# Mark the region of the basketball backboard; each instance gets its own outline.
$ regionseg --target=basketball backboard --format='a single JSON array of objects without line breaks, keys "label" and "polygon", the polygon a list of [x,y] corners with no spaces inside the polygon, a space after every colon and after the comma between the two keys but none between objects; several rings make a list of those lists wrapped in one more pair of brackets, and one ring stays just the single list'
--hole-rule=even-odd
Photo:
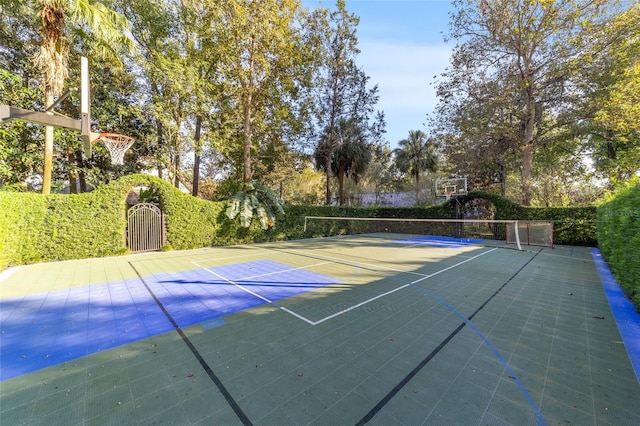
[{"label": "basketball backboard", "polygon": [[467,177],[461,178],[440,178],[436,179],[435,188],[435,193],[437,197],[444,197],[448,198],[467,194]]}]

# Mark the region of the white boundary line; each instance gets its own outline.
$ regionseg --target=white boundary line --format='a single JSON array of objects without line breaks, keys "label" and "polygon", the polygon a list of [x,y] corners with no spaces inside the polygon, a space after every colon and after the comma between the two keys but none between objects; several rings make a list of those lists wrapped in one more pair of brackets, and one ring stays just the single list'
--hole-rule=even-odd
[{"label": "white boundary line", "polygon": [[202,268],[213,275],[218,277],[223,280],[252,295],[268,303],[273,305],[282,310],[312,325],[316,325],[312,321],[290,310],[279,305],[267,298],[259,294],[254,292],[235,282],[226,278],[215,272],[205,267],[200,266],[196,262],[192,262],[196,265]]},{"label": "white boundary line", "polygon": [[313,323],[313,325],[316,325],[355,309],[380,298],[388,295],[420,282],[468,262],[498,249],[494,248],[487,251],[464,260],[460,262],[431,274],[425,275],[420,278],[395,289],[381,294],[338,312],[335,313]]},{"label": "white boundary line", "polygon": [[[194,261],[193,264],[201,268],[215,276],[244,291],[268,303],[313,326],[315,326],[329,320],[381,298],[396,292],[430,278],[457,267],[494,251],[499,248],[494,248],[487,251],[471,257],[448,267],[427,275],[412,272],[408,272],[422,277],[392,290],[385,292],[323,318],[317,321],[313,321],[284,307],[265,297],[207,268],[200,265]],[[400,272],[406,272],[392,268],[384,267],[387,269]],[[355,264],[359,263],[363,265],[374,266],[365,263],[357,262],[352,262]],[[274,274],[273,273],[258,275],[250,278]],[[310,266],[331,263],[329,262],[318,263]],[[300,268],[293,268],[292,270],[302,269]],[[290,270],[279,271],[286,272]]]},{"label": "white boundary line", "polygon": [[7,279],[14,273],[18,271],[21,267],[19,266],[16,266],[5,269],[4,271],[0,272],[0,284],[2,283]]},{"label": "white boundary line", "polygon": [[[322,262],[310,265],[300,267],[281,270],[252,276],[244,277],[239,281],[241,281],[274,275],[282,273],[295,271],[322,265],[331,264],[335,262]],[[197,266],[202,268],[203,267],[195,262],[191,262]]]}]

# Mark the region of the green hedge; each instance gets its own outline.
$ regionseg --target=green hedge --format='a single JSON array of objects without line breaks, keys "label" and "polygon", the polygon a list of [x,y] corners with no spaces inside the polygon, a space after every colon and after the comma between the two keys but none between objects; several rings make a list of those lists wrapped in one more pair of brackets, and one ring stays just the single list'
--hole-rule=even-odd
[{"label": "green hedge", "polygon": [[41,195],[28,193],[0,192],[0,270],[11,264],[23,264],[39,262],[43,260],[42,255],[38,253],[36,247],[40,244],[42,224],[47,216],[47,199]]},{"label": "green hedge", "polygon": [[204,201],[183,193],[165,181],[148,175],[129,175],[87,193],[66,195],[55,194],[46,195],[12,192],[0,192],[0,269],[13,265],[50,261],[116,255],[128,252],[126,245],[126,198],[130,191],[137,186],[146,187],[158,197],[160,208],[164,211],[167,234],[165,249],[182,249],[242,243],[273,239],[273,231],[264,232],[256,226],[245,229],[229,221],[224,214],[226,203]]},{"label": "green hedge", "polygon": [[[434,207],[394,208],[361,208],[314,206],[285,206],[286,215],[278,220],[275,227],[264,231],[255,223],[248,229],[240,227],[237,221],[231,222],[225,216],[226,203],[205,201],[183,193],[165,181],[146,175],[129,175],[98,188],[91,193],[67,195],[47,195],[0,192],[0,269],[13,265],[56,260],[105,256],[126,253],[126,197],[134,187],[143,186],[155,195],[165,215],[167,238],[165,249],[181,249],[304,238],[323,235],[312,230],[304,232],[304,216],[325,216],[413,218],[456,218],[456,202],[452,201]],[[595,245],[595,208],[527,209],[496,195],[476,192],[458,201],[462,203],[478,198],[488,199],[496,208],[496,219],[551,220],[555,222],[556,242],[562,244]],[[362,222],[336,224],[335,234],[365,231]]]},{"label": "green hedge", "polygon": [[596,207],[590,206],[584,207],[552,208],[535,208],[522,206],[498,195],[484,192],[472,192],[459,201],[463,204],[474,199],[481,198],[492,202],[496,208],[496,214],[495,219],[504,220],[533,220],[554,222],[554,243],[560,245],[597,246],[596,231],[596,220],[597,214]]},{"label": "green hedge", "polygon": [[640,312],[640,179],[636,179],[607,202],[598,207],[598,219],[597,236],[601,253],[628,297],[633,301]]}]

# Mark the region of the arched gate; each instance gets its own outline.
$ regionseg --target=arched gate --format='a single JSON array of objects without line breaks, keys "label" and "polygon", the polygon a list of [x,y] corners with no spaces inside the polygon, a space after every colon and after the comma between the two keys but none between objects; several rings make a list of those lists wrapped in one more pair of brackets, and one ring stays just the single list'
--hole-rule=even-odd
[{"label": "arched gate", "polygon": [[158,250],[165,244],[165,234],[163,216],[162,211],[156,205],[149,203],[139,203],[130,208],[128,213],[127,244],[131,252],[151,251]]}]

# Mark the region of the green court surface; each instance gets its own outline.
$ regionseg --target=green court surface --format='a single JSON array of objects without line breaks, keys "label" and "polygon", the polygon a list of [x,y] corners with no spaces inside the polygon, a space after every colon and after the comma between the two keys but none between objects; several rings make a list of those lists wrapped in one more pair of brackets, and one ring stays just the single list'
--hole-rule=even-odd
[{"label": "green court surface", "polygon": [[146,254],[30,265],[6,271],[0,276],[0,294],[3,379],[0,383],[0,425],[247,425],[637,425],[640,418],[640,387],[588,248],[570,247],[515,249],[477,244],[435,245],[406,243],[406,235],[380,234]]}]

